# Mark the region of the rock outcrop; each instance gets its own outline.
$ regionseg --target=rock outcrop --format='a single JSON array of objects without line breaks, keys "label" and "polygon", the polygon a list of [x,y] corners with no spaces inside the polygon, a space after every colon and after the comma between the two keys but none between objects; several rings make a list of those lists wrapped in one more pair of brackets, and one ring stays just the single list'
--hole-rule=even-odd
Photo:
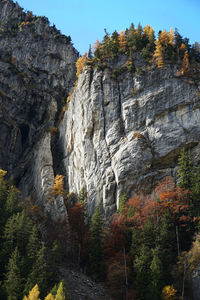
[{"label": "rock outcrop", "polygon": [[22,8],[17,4],[10,0],[0,0],[0,7],[0,113],[0,125],[1,129],[0,142],[0,167],[8,171],[8,176],[12,175],[20,188],[24,196],[31,195],[45,206],[46,196],[47,192],[45,189],[47,185],[41,183],[45,174],[45,182],[53,182],[53,177],[54,173],[51,154],[51,144],[50,137],[45,135],[58,119],[58,115],[61,110],[74,83],[76,70],[75,65],[78,55],[77,51],[73,47],[70,41],[70,37],[63,36],[54,26],[50,26],[48,20],[44,17],[35,17],[30,12],[24,13]]},{"label": "rock outcrop", "polygon": [[168,174],[176,178],[178,156],[182,147],[190,148],[194,161],[199,162],[200,120],[200,102],[198,84],[185,77],[177,76],[177,67],[170,65],[163,69],[148,67],[139,55],[135,55],[134,62],[137,72],[133,73],[125,72],[112,80],[113,68],[123,66],[126,60],[125,56],[120,57],[103,71],[95,69],[86,68],[80,76],[77,85],[60,126],[60,142],[63,152],[63,162],[69,190],[78,193],[83,186],[87,189],[89,214],[93,213],[96,206],[100,206],[107,216],[114,212],[118,205],[120,195],[125,192],[130,196],[134,193],[139,191],[150,193],[156,182]]}]

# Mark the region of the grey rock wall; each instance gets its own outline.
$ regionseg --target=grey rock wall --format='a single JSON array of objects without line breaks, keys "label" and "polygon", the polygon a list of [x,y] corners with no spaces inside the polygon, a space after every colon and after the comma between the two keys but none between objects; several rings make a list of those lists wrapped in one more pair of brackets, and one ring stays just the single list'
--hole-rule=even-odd
[{"label": "grey rock wall", "polygon": [[[76,70],[75,64],[78,54],[70,42],[70,38],[62,35],[54,26],[50,26],[47,18],[34,16],[28,19],[27,16],[17,4],[10,0],[2,0],[0,3],[0,126],[1,130],[0,139],[0,168],[7,170],[9,176],[13,176],[16,183],[22,191],[23,196],[31,196],[33,200],[37,200],[44,207],[46,207],[46,195],[45,186],[41,190],[41,184],[45,181],[53,183],[54,170],[50,161],[50,173],[39,164],[45,160],[51,161],[50,145],[50,137],[46,138],[46,134],[53,125],[54,127],[58,119],[58,115],[67,99],[69,92],[74,85]],[[40,148],[36,156],[36,149]],[[49,189],[49,183],[46,187]]]},{"label": "grey rock wall", "polygon": [[[64,166],[69,190],[78,193],[83,186],[87,189],[89,214],[92,214],[96,206],[100,206],[107,216],[114,212],[118,206],[120,194],[127,192],[129,197],[140,190],[149,194],[157,181],[167,175],[175,176],[177,169],[177,158],[182,147],[191,148],[192,155],[198,163],[200,132],[200,100],[197,96],[197,87],[186,77],[177,77],[176,67],[168,67],[164,69],[158,69],[146,68],[146,71],[140,74],[123,73],[117,80],[112,79],[110,68],[103,71],[85,69],[80,76],[77,85],[60,126],[60,142],[63,152],[63,158],[62,162]],[[135,64],[141,68],[141,58],[135,57]],[[124,64],[124,59],[120,58],[116,65]]]}]

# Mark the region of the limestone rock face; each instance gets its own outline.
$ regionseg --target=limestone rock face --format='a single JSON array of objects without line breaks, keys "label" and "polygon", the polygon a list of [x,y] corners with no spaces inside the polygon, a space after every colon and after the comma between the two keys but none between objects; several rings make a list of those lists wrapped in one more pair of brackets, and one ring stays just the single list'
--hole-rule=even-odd
[{"label": "limestone rock face", "polygon": [[[31,195],[41,203],[47,191],[41,193],[41,185],[47,181],[47,188],[49,188],[49,184],[53,182],[53,165],[51,156],[50,137],[47,138],[45,134],[52,126],[54,126],[63,105],[66,101],[68,94],[74,83],[76,70],[75,65],[78,55],[77,51],[73,47],[70,41],[70,37],[63,36],[54,26],[50,26],[48,20],[44,17],[35,17],[30,14],[25,14],[21,8],[17,4],[10,0],[2,0],[0,3],[0,126],[1,130],[0,139],[0,168],[7,170],[9,176],[12,175],[20,188],[24,196]],[[44,166],[41,171],[41,161],[45,161]],[[37,147],[41,147],[36,156],[35,152]],[[40,157],[43,150],[43,158]],[[47,205],[43,202],[43,206]]]},{"label": "limestone rock face", "polygon": [[133,57],[136,72],[132,73],[123,70],[128,58],[124,55],[108,60],[106,69],[102,70],[86,68],[80,76],[63,119],[59,127],[59,139],[55,146],[49,131],[56,123],[60,112],[75,81],[75,63],[79,55],[70,43],[70,37],[63,36],[54,26],[50,26],[46,17],[37,17],[25,12],[11,0],[1,0],[0,5],[0,123],[1,128],[0,141],[0,168],[7,170],[9,176],[13,176],[24,197],[29,196],[36,200],[44,210],[57,218],[64,217],[66,213],[62,197],[58,197],[52,206],[50,198],[50,191],[53,185],[53,180],[58,171],[65,175],[67,190],[77,193],[85,186],[87,193],[87,205],[90,216],[98,204],[107,217],[117,209],[120,195],[125,192],[130,196],[139,191],[149,193],[158,181],[166,175],[170,175],[176,178],[178,156],[182,147],[190,148],[193,161],[197,164],[200,160],[200,98],[200,83],[183,76],[177,76],[177,65],[160,69],[146,65],[139,53],[135,53]]},{"label": "limestone rock face", "polygon": [[[198,97],[197,86],[186,77],[177,77],[176,66],[171,66],[161,69],[146,67],[140,58],[136,56],[134,62],[138,68],[136,73],[125,72],[116,79],[112,79],[112,73],[109,68],[102,71],[86,69],[80,76],[77,85],[60,126],[60,142],[63,152],[62,163],[66,173],[67,183],[70,191],[78,193],[83,186],[87,189],[89,214],[93,213],[96,206],[100,206],[107,216],[114,212],[117,208],[120,195],[125,191],[130,196],[139,190],[149,194],[157,181],[167,175],[176,176],[177,166],[177,158],[182,147],[191,148],[192,156],[198,162],[200,131],[200,101]],[[124,63],[124,58],[120,58],[115,63],[118,67]],[[143,71],[139,70],[143,64]]]},{"label": "limestone rock face", "polygon": [[38,176],[33,176],[34,180],[35,193],[37,197],[39,206],[41,207],[43,212],[47,213],[52,216],[52,219],[56,220],[60,219],[64,220],[67,216],[67,214],[64,203],[63,198],[60,194],[55,200],[52,194],[52,189],[54,182],[54,176],[53,161],[51,147],[51,134],[47,132],[38,144],[38,148],[34,150],[34,157],[33,159],[34,163],[33,170],[33,174],[35,174]]}]

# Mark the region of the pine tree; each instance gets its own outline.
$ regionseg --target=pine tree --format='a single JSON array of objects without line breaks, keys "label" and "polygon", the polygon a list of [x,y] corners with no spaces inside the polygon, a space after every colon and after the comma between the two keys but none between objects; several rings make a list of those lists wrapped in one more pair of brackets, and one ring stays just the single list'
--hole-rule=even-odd
[{"label": "pine tree", "polygon": [[92,243],[92,247],[90,255],[90,273],[96,275],[99,280],[101,276],[102,262],[102,252],[103,232],[103,222],[100,213],[99,208],[96,208],[96,209],[92,218],[92,221],[90,229],[91,231]]},{"label": "pine tree", "polygon": [[78,201],[84,205],[84,203],[86,199],[87,194],[86,189],[84,186],[79,192],[78,197]]},{"label": "pine tree", "polygon": [[19,299],[20,296],[22,291],[22,280],[20,272],[20,260],[19,253],[17,248],[16,247],[14,251],[11,255],[7,268],[6,278],[4,282],[5,287],[7,294],[8,300],[15,300]]},{"label": "pine tree", "polygon": [[45,246],[43,245],[39,250],[37,253],[36,260],[32,267],[32,269],[26,283],[25,288],[25,293],[27,293],[36,283],[40,286],[40,290],[41,290],[43,295],[45,295],[47,288],[49,288],[48,278],[48,274],[47,255],[47,250]]},{"label": "pine tree", "polygon": [[107,58],[111,56],[109,55],[112,55],[112,39],[106,29],[104,29],[105,33],[105,37],[104,35],[102,46],[103,46],[103,52],[102,54],[103,58]]},{"label": "pine tree", "polygon": [[191,184],[191,162],[190,151],[186,151],[185,148],[183,148],[180,154],[178,161],[179,168],[178,172],[178,176],[180,180],[180,184],[179,182],[180,187],[187,189],[190,188]]},{"label": "pine tree", "polygon": [[112,52],[113,56],[116,56],[118,54],[119,48],[119,35],[116,30],[115,30],[112,35]]},{"label": "pine tree", "polygon": [[59,245],[57,241],[54,241],[52,248],[48,256],[47,263],[48,284],[49,286],[53,286],[55,283],[55,279],[59,278],[60,275],[59,270],[59,265],[61,261],[61,253]]},{"label": "pine tree", "polygon": [[123,214],[125,207],[126,201],[127,203],[128,198],[127,194],[124,192],[121,196],[120,194],[119,201],[119,206],[118,210],[120,215]]},{"label": "pine tree", "polygon": [[1,215],[0,222],[0,239],[2,236],[2,230],[7,218],[5,205],[7,197],[7,184],[4,178],[7,172],[1,169],[0,170],[0,217]]},{"label": "pine tree", "polygon": [[15,247],[18,247],[18,249],[21,255],[25,255],[26,249],[26,247],[33,224],[31,220],[25,216],[25,214],[23,210],[22,212],[12,215],[8,220],[5,226],[4,233],[4,245],[5,253],[9,253],[12,252]]},{"label": "pine tree", "polygon": [[150,276],[151,280],[150,285],[150,293],[155,300],[160,300],[160,296],[162,284],[162,271],[163,273],[162,267],[162,263],[158,255],[158,252],[155,248],[153,251],[153,258],[151,262],[150,269]]},{"label": "pine tree", "polygon": [[92,57],[92,52],[91,43],[89,46],[88,54],[88,58],[91,59]]},{"label": "pine tree", "polygon": [[[139,250],[139,252],[134,259],[133,264],[134,269],[136,272],[135,282],[135,286],[137,291],[138,299],[147,299],[147,295],[149,294],[149,287],[148,289],[150,282],[150,266],[152,259],[152,254],[151,249],[143,245],[137,250]],[[144,285],[145,282],[145,287]]]},{"label": "pine tree", "polygon": [[37,225],[33,225],[29,238],[27,246],[27,255],[30,260],[30,263],[34,261],[37,253],[40,247],[39,236],[38,230],[36,226]]}]

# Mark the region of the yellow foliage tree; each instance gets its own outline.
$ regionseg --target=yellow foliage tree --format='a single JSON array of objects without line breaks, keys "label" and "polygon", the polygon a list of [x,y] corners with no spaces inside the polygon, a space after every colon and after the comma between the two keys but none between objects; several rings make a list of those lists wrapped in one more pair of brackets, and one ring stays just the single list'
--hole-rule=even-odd
[{"label": "yellow foliage tree", "polygon": [[169,286],[165,286],[162,291],[162,298],[165,300],[176,300],[177,298],[176,296],[177,292],[172,285],[167,285]]},{"label": "yellow foliage tree", "polygon": [[50,293],[45,297],[45,299],[43,300],[55,300],[54,296]]},{"label": "yellow foliage tree", "polygon": [[77,73],[76,71],[76,75],[78,78],[81,73],[87,62],[87,52],[85,52],[83,56],[78,59],[76,63]]},{"label": "yellow foliage tree", "polygon": [[179,49],[181,51],[185,51],[186,45],[183,43],[182,43]]},{"label": "yellow foliage tree", "polygon": [[174,46],[174,40],[175,38],[174,33],[172,28],[171,27],[169,34],[169,44],[173,46]]},{"label": "yellow foliage tree", "polygon": [[59,195],[63,195],[64,193],[64,186],[63,188],[64,182],[64,176],[62,175],[56,175],[55,179],[54,180],[54,185],[52,191],[53,196],[56,197]]},{"label": "yellow foliage tree", "polygon": [[199,233],[196,237],[195,241],[194,241],[191,249],[188,253],[188,257],[189,267],[191,272],[194,271],[200,262],[200,235]]},{"label": "yellow foliage tree", "polygon": [[118,38],[119,42],[119,47],[120,51],[125,51],[126,49],[126,42],[127,44],[126,39],[125,32],[122,30],[121,30]]},{"label": "yellow foliage tree", "polygon": [[28,297],[26,296],[24,296],[23,300],[40,300],[38,296],[39,296],[40,293],[39,290],[37,283],[29,293]]},{"label": "yellow foliage tree", "polygon": [[64,289],[63,282],[61,281],[58,287],[57,293],[55,299],[56,300],[65,300],[65,294]]},{"label": "yellow foliage tree", "polygon": [[157,39],[156,44],[156,48],[154,52],[154,56],[153,56],[156,63],[159,69],[160,68],[164,67],[164,61],[163,48],[159,40],[160,39]]},{"label": "yellow foliage tree", "polygon": [[167,47],[170,41],[170,38],[168,32],[165,30],[163,30],[160,34],[158,39],[159,41],[163,47]]},{"label": "yellow foliage tree", "polygon": [[181,74],[184,74],[189,72],[190,70],[190,68],[189,57],[187,49],[184,54],[182,65]]},{"label": "yellow foliage tree", "polygon": [[148,36],[149,40],[149,41],[153,41],[155,36],[155,32],[151,26],[147,25],[146,24],[143,30],[144,34]]},{"label": "yellow foliage tree", "polygon": [[200,44],[197,42],[195,42],[194,47],[196,51],[196,52],[200,53]]},{"label": "yellow foliage tree", "polygon": [[8,172],[1,169],[0,170],[0,180],[3,179],[3,178],[7,173]]}]

